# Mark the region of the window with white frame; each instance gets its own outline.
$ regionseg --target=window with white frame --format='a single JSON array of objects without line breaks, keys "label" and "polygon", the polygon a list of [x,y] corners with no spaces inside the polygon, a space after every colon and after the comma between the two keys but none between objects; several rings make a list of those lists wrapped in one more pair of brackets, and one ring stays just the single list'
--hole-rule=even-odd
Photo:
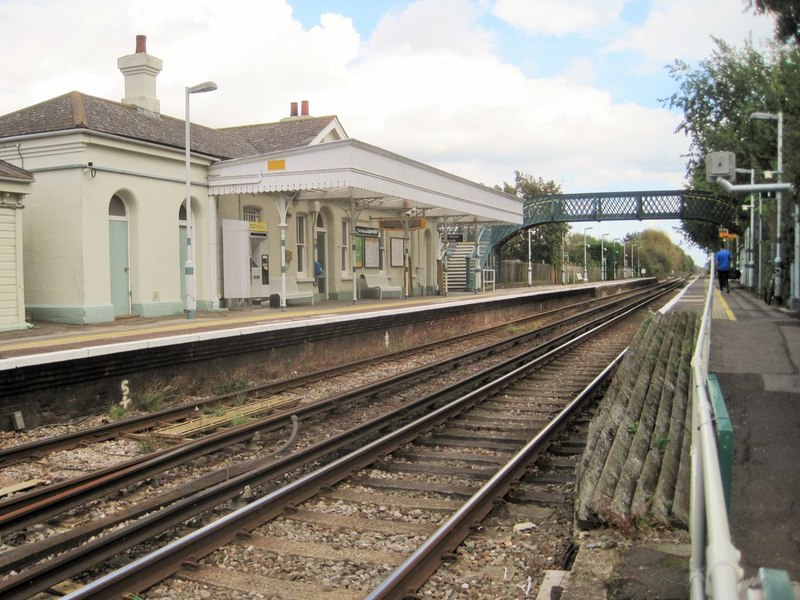
[{"label": "window with white frame", "polygon": [[343,219],[341,223],[341,237],[342,241],[341,248],[341,262],[343,274],[348,274],[350,270],[350,224],[349,220]]},{"label": "window with white frame", "polygon": [[306,215],[296,215],[296,239],[297,271],[298,275],[305,274],[306,238]]},{"label": "window with white frame", "polygon": [[261,209],[257,207],[251,206],[244,206],[243,209],[243,220],[249,222],[261,222]]}]

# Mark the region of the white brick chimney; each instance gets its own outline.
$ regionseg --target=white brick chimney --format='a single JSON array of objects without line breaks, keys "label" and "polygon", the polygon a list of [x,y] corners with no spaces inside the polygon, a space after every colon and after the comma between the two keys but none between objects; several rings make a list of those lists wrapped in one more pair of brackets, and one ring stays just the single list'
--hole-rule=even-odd
[{"label": "white brick chimney", "polygon": [[156,78],[162,69],[162,60],[146,53],[146,35],[136,35],[136,53],[118,58],[118,67],[124,75],[125,83],[125,96],[122,100],[123,104],[136,106],[154,113],[160,113],[160,103],[157,98],[156,87]]}]

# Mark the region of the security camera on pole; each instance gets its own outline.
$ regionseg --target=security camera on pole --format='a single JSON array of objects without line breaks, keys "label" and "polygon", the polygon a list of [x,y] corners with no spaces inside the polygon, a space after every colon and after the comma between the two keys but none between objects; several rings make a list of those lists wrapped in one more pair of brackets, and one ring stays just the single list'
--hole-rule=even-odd
[{"label": "security camera on pole", "polygon": [[777,168],[778,183],[770,184],[735,185],[731,182],[735,180],[736,170],[736,155],[732,152],[711,152],[706,157],[706,179],[710,182],[717,182],[728,194],[741,195],[757,192],[776,192],[777,206],[777,234],[776,253],[774,261],[774,291],[775,297],[780,303],[782,291],[782,256],[781,233],[782,192],[787,191],[795,193],[794,186],[788,183],[781,183],[782,155],[782,132],[783,118],[782,111],[776,114],[755,112],[750,118],[761,119],[774,119],[778,122]]}]

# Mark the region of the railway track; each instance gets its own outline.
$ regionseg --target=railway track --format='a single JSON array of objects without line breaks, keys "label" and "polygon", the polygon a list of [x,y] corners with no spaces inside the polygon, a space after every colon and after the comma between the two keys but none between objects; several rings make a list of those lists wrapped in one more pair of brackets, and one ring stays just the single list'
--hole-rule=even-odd
[{"label": "railway track", "polygon": [[[634,301],[655,289],[674,286],[676,282],[667,282],[632,291],[591,300],[517,319],[479,331],[466,333],[431,342],[420,346],[313,372],[206,398],[193,398],[187,402],[175,404],[161,410],[55,436],[38,439],[26,443],[0,448],[0,469],[30,458],[38,459],[50,453],[111,439],[128,434],[147,431],[165,424],[178,422],[195,417],[198,411],[210,407],[247,403],[267,396],[289,394],[294,390],[301,390],[312,383],[346,374],[358,369],[365,369],[378,362],[390,361],[478,338],[509,337],[503,332],[514,329],[540,327],[534,335],[545,336],[548,331],[612,307],[625,300]],[[525,334],[509,339],[508,345],[517,345],[526,338]],[[50,369],[56,369],[60,366],[56,362]],[[60,365],[66,370],[70,370],[70,366]],[[556,323],[551,327],[547,327],[547,323]],[[25,392],[25,387],[17,391]]]},{"label": "railway track", "polygon": [[[21,494],[0,502],[0,536],[7,538],[11,534],[35,523],[46,520],[132,484],[197,458],[251,439],[260,432],[277,430],[287,425],[289,414],[281,414],[253,420],[249,423],[213,434],[202,439],[190,441],[173,448],[129,460],[124,463]],[[462,370],[469,364],[482,364],[492,356],[497,356],[534,339],[541,339],[566,324],[602,314],[610,308],[605,306],[591,308],[559,322],[551,325],[513,335],[458,355],[403,372],[395,376],[311,403],[296,407],[292,414],[304,421],[346,406],[351,406],[410,387],[420,380],[431,379],[442,373],[451,372],[456,364]],[[258,390],[274,394],[281,389],[294,389],[308,381],[304,378],[292,385],[284,382]],[[86,530],[71,531],[72,538],[95,536],[101,524],[96,524]],[[12,555],[0,558],[0,568],[19,568],[20,560]],[[140,510],[153,510],[161,506],[143,502]],[[29,551],[23,557],[30,561],[41,553]],[[187,493],[193,492],[193,486],[188,486]],[[175,496],[166,496],[171,502]],[[40,548],[43,554],[48,548]],[[137,516],[122,512],[126,516]]]},{"label": "railway track", "polygon": [[[65,573],[72,575],[90,569],[99,562],[117,554],[124,548],[130,548],[137,543],[149,540],[166,529],[186,522],[207,510],[207,517],[216,516],[223,504],[239,497],[242,493],[256,488],[298,469],[307,469],[310,462],[321,462],[324,457],[328,469],[342,461],[342,457],[373,447],[386,436],[381,435],[390,424],[409,423],[401,431],[407,430],[419,414],[425,414],[428,420],[432,414],[443,420],[449,411],[443,408],[451,405],[453,395],[464,394],[464,385],[478,390],[495,385],[506,376],[487,371],[468,378],[469,382],[461,382],[458,390],[448,390],[429,395],[408,406],[367,422],[351,431],[320,442],[302,452],[244,472],[210,488],[206,488],[194,495],[173,501],[156,512],[138,519],[128,527],[120,528],[82,546],[65,551],[58,557],[31,567],[18,574],[6,578],[0,588],[3,597],[26,597],[33,589],[42,590],[63,579]],[[475,437],[469,438],[470,432],[481,430],[473,420],[487,419],[476,412],[470,418],[473,422],[450,429],[444,436],[454,448],[460,444],[452,439],[463,438],[462,443],[475,446]],[[272,507],[277,505],[273,494],[285,494],[301,481],[305,481],[310,475],[306,474],[266,494],[242,511],[266,501]],[[519,361],[531,361],[529,352],[509,361],[502,361],[501,371],[512,372],[520,368]],[[496,417],[490,427],[497,429],[497,435],[507,440],[514,437],[497,423]],[[395,448],[406,442],[405,434],[412,438],[417,435],[406,432],[391,440],[390,445]],[[561,342],[552,342],[535,351],[540,354],[553,351],[551,345]],[[522,419],[525,430],[542,419]],[[579,369],[574,366],[557,378],[566,379],[568,374],[574,375]],[[322,487],[342,478],[340,473],[332,479],[323,478]],[[296,505],[307,500],[292,496],[290,504]],[[199,552],[194,548],[189,556],[200,556],[214,550]],[[488,409],[494,414],[504,413],[508,408],[495,408]],[[569,333],[566,337],[576,337],[582,335],[581,329]],[[398,465],[410,462],[420,463],[419,459],[408,461],[408,449],[405,458]],[[488,433],[484,426],[479,437],[483,443]],[[371,464],[376,460],[374,456],[358,459]],[[253,527],[248,525],[236,524],[236,531]],[[349,475],[355,467],[349,464],[343,471]],[[98,597],[108,597],[109,590],[104,590]],[[478,402],[474,400],[460,401],[460,405]],[[148,571],[152,578],[156,570],[149,566]],[[402,466],[395,466],[397,472],[405,473]],[[224,539],[228,534],[220,536],[215,533],[213,538]],[[554,374],[548,374],[543,381],[551,380]],[[389,451],[384,447],[380,452],[384,455]],[[609,316],[603,316],[600,320],[609,321]],[[155,529],[152,525],[157,521],[161,521]],[[92,584],[84,588],[90,593]],[[262,519],[263,511],[256,510]],[[387,480],[399,478],[391,475]],[[467,396],[475,392],[467,392]]]}]

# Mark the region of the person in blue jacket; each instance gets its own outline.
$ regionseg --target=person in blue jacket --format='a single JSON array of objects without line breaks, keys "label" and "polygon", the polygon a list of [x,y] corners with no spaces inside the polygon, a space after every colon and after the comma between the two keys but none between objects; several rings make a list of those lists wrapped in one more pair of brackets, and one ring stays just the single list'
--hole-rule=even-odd
[{"label": "person in blue jacket", "polygon": [[732,257],[727,247],[724,247],[715,254],[715,263],[718,276],[720,293],[725,290],[730,294],[730,289],[729,280]]}]

